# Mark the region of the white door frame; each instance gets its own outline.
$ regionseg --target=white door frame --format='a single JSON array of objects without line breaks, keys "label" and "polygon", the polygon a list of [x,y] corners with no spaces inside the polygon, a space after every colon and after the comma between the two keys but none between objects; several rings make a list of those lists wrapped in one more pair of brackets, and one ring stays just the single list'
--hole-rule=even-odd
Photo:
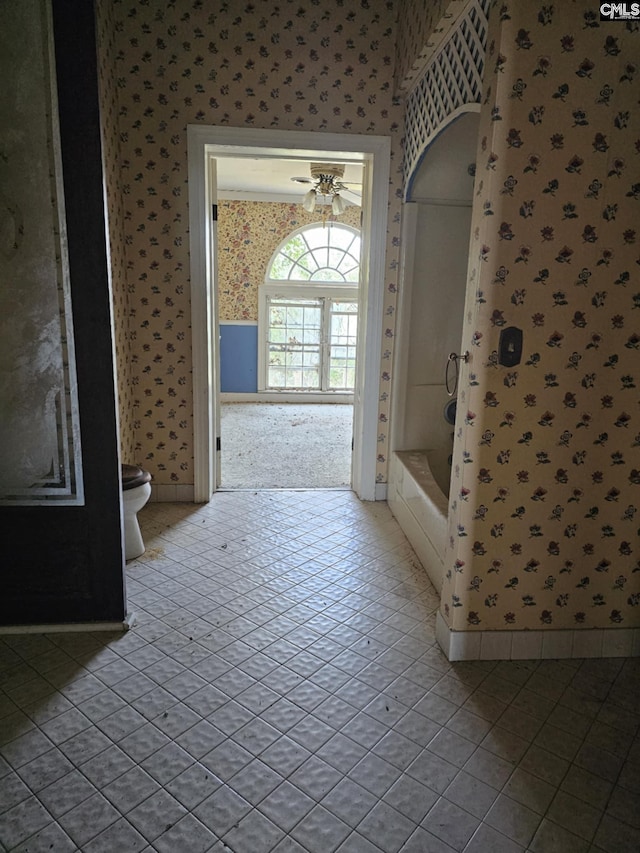
[{"label": "white door frame", "polygon": [[363,162],[363,207],[361,276],[360,283],[357,376],[354,397],[354,442],[352,468],[352,488],[362,500],[376,500],[376,457],[378,426],[378,393],[381,358],[385,260],[390,166],[390,137],[188,125],[188,171],[189,203],[194,443],[194,501],[208,502],[216,488],[217,465],[215,443],[219,368],[215,336],[217,332],[214,284],[211,209],[215,188],[210,186],[207,160],[217,156],[300,159],[314,162]]}]

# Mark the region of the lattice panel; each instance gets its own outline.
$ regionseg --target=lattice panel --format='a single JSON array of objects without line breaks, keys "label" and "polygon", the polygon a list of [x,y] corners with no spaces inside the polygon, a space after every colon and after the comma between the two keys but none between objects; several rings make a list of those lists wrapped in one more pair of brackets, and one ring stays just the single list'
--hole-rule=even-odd
[{"label": "lattice panel", "polygon": [[481,98],[483,70],[486,46],[490,0],[471,0],[455,27],[440,49],[426,67],[423,75],[407,99],[405,153],[405,188],[427,147],[450,117],[466,104],[479,103]]}]

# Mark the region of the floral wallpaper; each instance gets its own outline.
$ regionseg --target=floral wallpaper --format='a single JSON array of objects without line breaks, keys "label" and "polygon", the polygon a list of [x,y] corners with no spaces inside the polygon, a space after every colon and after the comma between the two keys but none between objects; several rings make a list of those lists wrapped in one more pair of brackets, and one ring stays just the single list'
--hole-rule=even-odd
[{"label": "floral wallpaper", "polygon": [[409,88],[414,80],[419,79],[422,71],[459,13],[466,4],[465,0],[404,0],[398,24],[396,78],[397,90],[404,90]]},{"label": "floral wallpaper", "polygon": [[120,449],[122,461],[130,463],[137,461],[134,445],[134,418],[133,367],[135,358],[132,351],[128,320],[130,310],[126,274],[123,202],[119,178],[120,142],[117,132],[117,122],[118,110],[116,81],[113,72],[115,57],[115,34],[112,4],[104,3],[98,6],[97,23],[98,64],[102,119],[103,152],[109,228],[109,240],[112,286],[117,385],[119,416]]},{"label": "floral wallpaper", "polygon": [[[227,200],[218,202],[218,249],[219,257],[218,278],[219,321],[258,321],[258,288],[264,280],[269,262],[274,252],[290,233],[298,228],[321,221],[318,212],[308,213],[299,204]],[[360,227],[361,208],[351,204],[337,220],[356,228]]]},{"label": "floral wallpaper", "polygon": [[[640,219],[640,31],[637,23],[599,22],[598,4],[577,0],[555,4],[494,2],[491,12],[478,152],[463,349],[472,355],[461,379],[442,613],[453,630],[635,627],[640,625],[640,357],[640,265],[638,223]],[[522,359],[500,364],[500,336],[512,326],[522,331]]]},{"label": "floral wallpaper", "polygon": [[395,1],[344,4],[344,0],[299,0],[275,5],[265,0],[240,5],[221,0],[97,0],[101,20],[100,39],[113,62],[105,91],[117,87],[117,110],[107,102],[105,136],[120,143],[119,155],[113,148],[106,178],[121,193],[124,240],[120,240],[117,211],[112,224],[112,242],[124,243],[126,254],[126,286],[117,286],[120,362],[126,345],[132,347],[123,359],[131,365],[130,377],[121,379],[133,392],[135,458],[152,472],[156,486],[193,484],[191,355],[187,162],[187,124],[195,124],[390,135],[392,151],[384,327],[380,379],[378,481],[386,481],[389,398],[395,314],[400,217],[402,104],[393,91],[397,6]]}]

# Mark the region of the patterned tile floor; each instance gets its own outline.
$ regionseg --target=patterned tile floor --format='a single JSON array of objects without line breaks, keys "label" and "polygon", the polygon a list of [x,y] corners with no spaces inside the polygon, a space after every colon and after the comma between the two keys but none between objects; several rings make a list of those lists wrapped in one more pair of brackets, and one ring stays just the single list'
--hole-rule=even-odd
[{"label": "patterned tile floor", "polygon": [[218,493],[210,505],[151,504],[141,513],[148,551],[127,567],[130,608],[137,613],[137,627],[122,636],[83,633],[0,637],[0,847],[5,851],[206,853],[333,853],[517,853],[639,852],[640,848],[640,660],[448,663],[434,643],[434,621],[438,598],[385,504],[363,504],[347,491]]}]

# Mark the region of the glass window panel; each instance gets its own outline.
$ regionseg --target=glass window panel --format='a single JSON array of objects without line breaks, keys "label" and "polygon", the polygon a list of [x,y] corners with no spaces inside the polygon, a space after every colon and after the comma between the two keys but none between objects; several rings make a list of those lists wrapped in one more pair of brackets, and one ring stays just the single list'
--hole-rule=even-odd
[{"label": "glass window panel", "polygon": [[[330,268],[338,270],[340,269],[345,257],[345,255],[343,251],[339,249],[330,249],[328,255],[328,261],[326,265]],[[353,266],[349,263],[349,267]]]},{"label": "glass window panel", "polygon": [[311,274],[308,269],[306,269],[298,264],[295,264],[290,274],[289,278],[301,281],[307,281],[311,279]]},{"label": "glass window panel", "polygon": [[336,264],[336,269],[340,270],[345,275],[353,271],[358,269],[358,262],[351,255],[345,254],[342,258],[339,263]]},{"label": "glass window panel", "polygon": [[319,382],[318,375],[319,375],[317,370],[305,370],[303,374],[303,387],[306,389],[319,389]]},{"label": "glass window panel", "polygon": [[291,238],[283,249],[283,253],[292,259],[297,260],[302,255],[308,251],[308,246],[302,235],[298,234]]},{"label": "glass window panel", "polygon": [[338,282],[344,282],[344,277],[337,270],[324,268],[315,272],[312,277],[313,281],[325,282],[329,283]]},{"label": "glass window panel", "polygon": [[279,367],[269,366],[268,375],[268,385],[273,388],[277,388],[286,387],[286,371]]},{"label": "glass window panel", "polygon": [[360,252],[360,236],[348,229],[331,226],[330,230],[329,245],[350,251],[354,255],[359,256]]},{"label": "glass window panel", "polygon": [[326,245],[328,237],[328,232],[334,229],[326,229],[322,227],[313,226],[303,231],[306,241],[311,249],[315,249]]},{"label": "glass window panel", "polygon": [[291,259],[280,253],[275,259],[272,265],[270,276],[272,279],[281,280],[289,278],[291,270],[293,267],[293,263]]},{"label": "glass window panel", "polygon": [[307,270],[311,273],[318,269],[318,264],[314,255],[308,252],[304,255],[298,259],[298,264],[303,268]]},{"label": "glass window panel", "polygon": [[269,331],[269,341],[275,343],[281,344],[285,342],[286,336],[286,331],[282,328],[271,328]]}]

